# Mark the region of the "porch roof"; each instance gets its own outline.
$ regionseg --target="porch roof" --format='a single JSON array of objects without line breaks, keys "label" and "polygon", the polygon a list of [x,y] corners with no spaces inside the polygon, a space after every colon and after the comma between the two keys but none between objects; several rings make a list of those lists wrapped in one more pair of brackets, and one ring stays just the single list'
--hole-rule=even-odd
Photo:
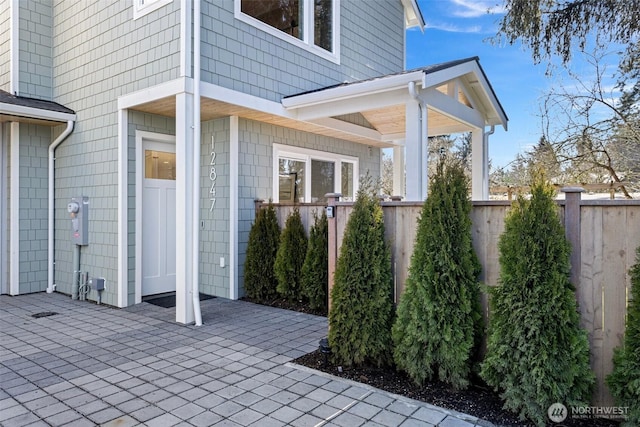
[{"label": "porch roof", "polygon": [[75,112],[67,107],[55,102],[22,96],[13,95],[0,89],[0,123],[13,121],[34,123],[48,125],[55,125],[71,120],[75,120]]},{"label": "porch roof", "polygon": [[478,57],[471,57],[359,81],[347,82],[282,98],[282,104],[288,110],[294,112],[299,120],[312,121],[327,117],[333,118],[355,113],[360,114],[370,127],[379,131],[382,142],[401,138],[405,130],[405,104],[412,99],[407,88],[410,83],[415,83],[428,107],[428,120],[429,136],[467,131],[469,126],[502,125],[506,130],[508,118],[481,66]]},{"label": "porch roof", "polygon": [[[201,120],[205,121],[223,117],[234,116],[378,147],[399,147],[405,145],[406,121],[406,105],[414,101],[408,86],[413,83],[428,109],[428,135],[432,136],[463,132],[492,125],[502,125],[506,130],[508,118],[476,57],[472,57],[374,78],[340,84],[312,91],[284,97],[281,102],[276,102],[205,82],[201,83]],[[175,94],[180,93],[193,93],[193,82],[189,79],[178,79],[159,86],[124,96],[119,99],[119,108],[128,108],[169,117],[175,117]]]}]

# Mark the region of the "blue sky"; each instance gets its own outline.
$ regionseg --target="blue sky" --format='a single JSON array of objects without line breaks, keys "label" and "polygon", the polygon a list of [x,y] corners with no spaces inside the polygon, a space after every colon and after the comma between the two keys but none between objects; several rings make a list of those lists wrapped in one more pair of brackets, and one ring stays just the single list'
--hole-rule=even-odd
[{"label": "blue sky", "polygon": [[506,45],[498,46],[486,40],[496,35],[499,20],[502,16],[499,9],[494,9],[496,13],[488,14],[487,9],[501,2],[497,0],[417,0],[427,25],[423,34],[417,28],[407,32],[407,69],[468,57],[478,56],[484,70],[509,118],[508,133],[501,127],[497,127],[495,133],[490,138],[490,156],[493,168],[505,166],[514,159],[517,153],[523,153],[540,139],[540,119],[538,115],[538,101],[545,89],[551,85],[552,80],[545,76],[546,65],[534,65],[530,52],[519,46]]}]

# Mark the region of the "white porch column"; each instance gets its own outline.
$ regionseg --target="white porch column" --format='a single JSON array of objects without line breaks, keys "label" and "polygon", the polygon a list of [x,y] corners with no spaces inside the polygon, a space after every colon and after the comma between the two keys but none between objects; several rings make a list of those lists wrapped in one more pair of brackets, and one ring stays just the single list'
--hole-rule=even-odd
[{"label": "white porch column", "polygon": [[230,134],[229,172],[230,182],[230,202],[229,247],[230,251],[229,258],[229,298],[235,300],[239,298],[238,267],[237,263],[239,258],[238,247],[239,213],[239,144],[239,120],[238,116],[232,116],[229,118]]},{"label": "white porch column", "polygon": [[19,271],[20,241],[19,235],[20,227],[19,205],[20,195],[20,184],[19,180],[20,174],[19,138],[20,124],[17,122],[11,122],[9,139],[10,149],[10,157],[9,161],[11,166],[10,191],[10,215],[9,248],[9,294],[14,296],[19,294],[19,290],[20,270]]},{"label": "white porch column", "polygon": [[405,147],[393,147],[393,196],[401,196],[405,197]]},{"label": "white porch column", "polygon": [[488,200],[489,196],[488,161],[488,149],[486,139],[484,136],[484,129],[477,128],[472,131],[472,200]]},{"label": "white porch column", "polygon": [[426,109],[421,109],[418,101],[413,100],[406,103],[406,142],[405,146],[406,150],[406,201],[421,201],[425,200],[427,192],[426,185],[427,180],[426,157],[423,134],[424,127],[422,122],[426,117]]},{"label": "white porch column", "polygon": [[7,242],[6,229],[7,219],[6,215],[7,211],[7,189],[6,184],[8,181],[7,171],[9,170],[6,159],[8,151],[8,139],[5,133],[5,128],[4,124],[0,123],[0,223],[3,226],[0,226],[0,293],[5,294],[9,294],[8,281],[6,280],[7,268],[7,259],[6,255],[7,251],[6,240]]},{"label": "white porch column", "polygon": [[176,322],[186,324],[194,322],[193,303],[190,292],[193,278],[192,265],[192,253],[193,241],[192,226],[193,166],[193,95],[185,92],[176,94],[176,223]]},{"label": "white porch column", "polygon": [[[119,109],[118,112],[118,235],[117,239],[118,245],[118,257],[117,298],[116,302],[118,307],[122,308],[128,306],[128,229],[128,147],[128,109]],[[135,167],[142,167],[139,164]]]}]

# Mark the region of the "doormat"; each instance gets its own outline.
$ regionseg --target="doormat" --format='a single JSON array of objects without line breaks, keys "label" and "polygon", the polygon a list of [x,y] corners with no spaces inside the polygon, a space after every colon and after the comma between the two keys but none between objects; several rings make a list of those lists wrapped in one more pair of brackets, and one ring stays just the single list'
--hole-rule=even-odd
[{"label": "doormat", "polygon": [[[152,297],[148,299],[144,299],[143,302],[144,302],[165,308],[172,308],[176,306],[176,298],[175,294],[170,294],[172,295],[167,295],[159,297]],[[200,301],[216,298],[213,296],[200,293],[199,296]]]},{"label": "doormat", "polygon": [[41,313],[32,314],[31,316],[35,318],[49,317],[50,316],[56,315],[59,313],[53,312],[39,312]]}]

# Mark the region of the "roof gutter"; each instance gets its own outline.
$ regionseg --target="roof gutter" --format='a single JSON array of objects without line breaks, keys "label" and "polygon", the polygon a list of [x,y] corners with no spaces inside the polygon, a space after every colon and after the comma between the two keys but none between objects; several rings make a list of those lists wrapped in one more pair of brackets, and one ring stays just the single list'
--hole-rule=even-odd
[{"label": "roof gutter", "polygon": [[56,148],[70,135],[74,128],[75,120],[67,120],[67,125],[65,129],[50,145],[48,151],[48,280],[47,293],[51,293],[55,291],[54,276],[54,192],[55,188],[54,177],[54,153]]},{"label": "roof gutter", "polygon": [[418,82],[424,85],[425,73],[421,70],[411,72],[368,80],[308,93],[286,97],[281,101],[284,108],[288,110],[298,108],[308,107],[332,102],[341,101],[364,95],[369,95],[382,93],[400,89],[405,87],[409,82]]}]

